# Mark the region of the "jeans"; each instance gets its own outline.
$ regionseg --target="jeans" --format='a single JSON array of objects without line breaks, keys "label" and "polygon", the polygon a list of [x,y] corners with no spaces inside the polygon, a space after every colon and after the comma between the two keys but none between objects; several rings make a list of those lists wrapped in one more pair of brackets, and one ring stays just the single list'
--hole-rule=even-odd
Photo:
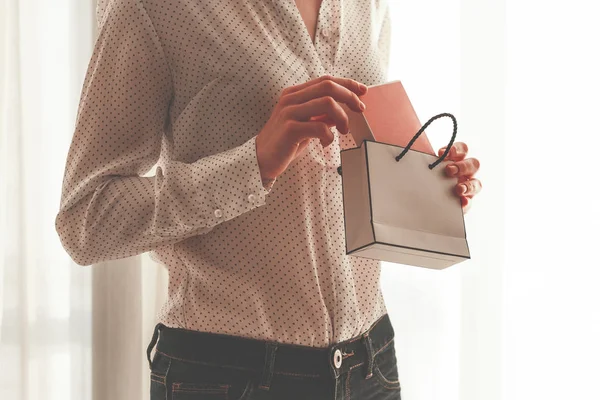
[{"label": "jeans", "polygon": [[[294,345],[219,334],[170,328],[158,323],[148,350],[148,357],[151,373],[151,400],[347,400],[351,399],[370,400],[401,400],[400,388],[394,344],[394,333],[387,313],[385,314],[364,333],[352,339],[323,348]],[[156,351],[154,357],[150,355],[156,343]]]}]

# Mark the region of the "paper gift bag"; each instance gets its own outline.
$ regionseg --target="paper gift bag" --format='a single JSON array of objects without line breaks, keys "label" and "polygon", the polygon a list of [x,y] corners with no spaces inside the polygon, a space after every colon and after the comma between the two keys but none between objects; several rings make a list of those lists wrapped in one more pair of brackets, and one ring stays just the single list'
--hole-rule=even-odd
[{"label": "paper gift bag", "polygon": [[[405,147],[365,139],[359,147],[340,151],[341,165],[338,171],[342,176],[343,203],[345,224],[346,254],[354,256],[434,269],[442,269],[471,258],[466,237],[463,212],[460,199],[453,193],[459,179],[446,176],[442,162],[446,157],[456,137],[456,119],[450,114],[444,113],[431,118],[415,135]],[[441,157],[412,149],[413,144],[428,125],[435,120],[445,116],[452,118],[454,125],[453,137]]]}]

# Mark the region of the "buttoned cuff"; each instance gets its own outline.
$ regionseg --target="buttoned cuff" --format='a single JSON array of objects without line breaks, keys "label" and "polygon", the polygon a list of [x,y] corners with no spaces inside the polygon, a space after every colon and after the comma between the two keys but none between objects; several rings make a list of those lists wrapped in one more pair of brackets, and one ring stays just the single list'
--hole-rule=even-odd
[{"label": "buttoned cuff", "polygon": [[193,233],[206,233],[216,225],[266,204],[266,196],[271,191],[263,186],[256,150],[256,135],[241,145],[223,152],[204,157],[193,163],[186,163],[171,161],[166,164],[164,174],[157,168],[156,191],[157,195],[156,212],[152,231],[161,236],[172,236],[186,237]]}]

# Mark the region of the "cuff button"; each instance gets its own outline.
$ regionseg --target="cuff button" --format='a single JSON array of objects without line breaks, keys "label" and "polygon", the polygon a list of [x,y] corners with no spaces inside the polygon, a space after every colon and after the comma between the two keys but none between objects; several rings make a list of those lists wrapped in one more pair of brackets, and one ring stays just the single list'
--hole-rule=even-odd
[{"label": "cuff button", "polygon": [[216,209],[214,212],[215,217],[220,218],[222,217],[222,211],[220,209]]}]

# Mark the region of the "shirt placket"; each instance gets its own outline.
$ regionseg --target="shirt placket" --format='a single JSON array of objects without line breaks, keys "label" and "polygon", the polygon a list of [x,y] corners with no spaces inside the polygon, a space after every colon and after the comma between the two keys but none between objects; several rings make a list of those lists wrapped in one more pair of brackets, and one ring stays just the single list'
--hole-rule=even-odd
[{"label": "shirt placket", "polygon": [[[336,326],[335,317],[338,311],[338,290],[336,281],[339,277],[339,272],[336,268],[337,264],[335,257],[331,253],[335,247],[330,229],[331,223],[331,215],[336,211],[328,209],[335,206],[332,203],[332,191],[336,190],[336,186],[332,187],[329,177],[331,173],[334,179],[338,179],[337,168],[340,163],[340,155],[339,132],[335,126],[330,129],[335,138],[330,145],[322,149],[326,170],[322,180],[324,212],[326,237],[328,251],[325,256],[327,260],[326,264],[329,269],[328,274],[331,289],[330,293],[331,297],[328,311],[330,315],[331,323],[330,342],[334,342],[339,334]],[[322,5],[318,17],[314,45],[316,54],[319,60],[319,77],[326,74],[337,76],[335,69],[335,62],[340,41],[341,23],[341,0],[322,0]]]},{"label": "shirt placket", "polygon": [[[272,0],[279,23],[281,38],[285,38],[287,48],[286,52],[292,54],[294,58],[302,62],[302,68],[306,71],[308,79],[313,79],[326,74],[337,76],[335,69],[335,62],[338,55],[341,34],[342,12],[341,0],[322,0],[317,20],[315,37],[313,44],[305,25],[295,5],[293,0]],[[319,202],[317,206],[321,211],[318,223],[323,227],[325,241],[327,250],[321,255],[322,259],[320,265],[323,269],[320,279],[326,294],[327,309],[331,320],[331,330],[328,334],[330,342],[338,335],[334,326],[338,298],[336,280],[340,279],[337,267],[339,263],[332,252],[336,247],[329,227],[332,220],[330,216],[338,210],[333,208],[339,207],[339,202],[332,202],[332,190],[339,190],[339,176],[337,169],[340,164],[340,151],[339,134],[335,126],[330,129],[334,136],[333,142],[324,149],[315,139],[312,145],[315,150],[317,159],[325,168],[318,174],[314,174],[314,184],[321,186]]]},{"label": "shirt placket", "polygon": [[315,40],[315,49],[319,57],[324,73],[332,73],[335,66],[335,61],[340,41],[341,25],[341,0],[322,0],[322,5],[317,22],[317,28]]},{"label": "shirt placket", "polygon": [[[320,71],[319,76],[327,74],[335,76],[335,62],[340,41],[341,23],[341,0],[322,0],[322,3],[318,18],[315,39],[315,50],[320,62]],[[324,160],[328,168],[337,168],[340,162],[340,156],[339,133],[335,126],[331,130],[334,136],[334,140],[330,145],[323,149]]]}]

